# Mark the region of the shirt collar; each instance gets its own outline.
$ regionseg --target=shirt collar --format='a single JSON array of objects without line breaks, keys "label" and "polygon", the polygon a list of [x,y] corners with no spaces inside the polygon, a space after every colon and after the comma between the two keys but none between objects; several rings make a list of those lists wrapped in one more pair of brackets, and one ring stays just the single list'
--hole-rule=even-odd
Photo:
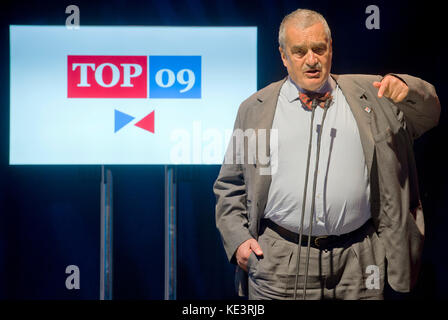
[{"label": "shirt collar", "polygon": [[[299,98],[299,93],[302,92],[307,92],[306,90],[302,88],[298,85],[288,76],[288,78],[286,82],[285,94],[289,102],[293,102],[295,100]],[[316,92],[320,93],[328,91],[333,92],[333,91],[336,87],[336,83],[334,79],[330,76],[329,76],[322,86],[315,91]]]}]

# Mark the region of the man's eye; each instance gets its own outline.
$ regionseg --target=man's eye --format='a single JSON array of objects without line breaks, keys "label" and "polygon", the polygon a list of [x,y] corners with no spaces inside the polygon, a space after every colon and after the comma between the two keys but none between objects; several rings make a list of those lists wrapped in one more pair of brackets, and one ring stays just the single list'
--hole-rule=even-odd
[{"label": "man's eye", "polygon": [[325,52],[325,48],[320,48],[322,47],[313,49],[313,53],[314,52],[317,54],[321,54]]},{"label": "man's eye", "polygon": [[305,51],[303,50],[296,50],[294,53],[300,56],[301,56],[305,55]]}]

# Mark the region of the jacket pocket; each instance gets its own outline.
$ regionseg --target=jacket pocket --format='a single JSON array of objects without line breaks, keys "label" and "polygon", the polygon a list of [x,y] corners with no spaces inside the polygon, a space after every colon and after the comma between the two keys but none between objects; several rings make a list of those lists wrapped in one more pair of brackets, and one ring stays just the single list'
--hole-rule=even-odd
[{"label": "jacket pocket", "polygon": [[249,273],[253,273],[252,272],[258,261],[258,259],[254,252],[252,250],[249,256],[247,265]]}]

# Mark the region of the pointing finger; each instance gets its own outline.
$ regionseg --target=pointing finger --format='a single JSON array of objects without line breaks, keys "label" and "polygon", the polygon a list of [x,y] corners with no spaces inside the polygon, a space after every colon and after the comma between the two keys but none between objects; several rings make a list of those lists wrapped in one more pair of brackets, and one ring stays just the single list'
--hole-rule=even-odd
[{"label": "pointing finger", "polygon": [[384,93],[387,93],[387,89],[388,89],[389,82],[387,78],[385,78],[381,83],[381,87],[379,89],[378,93],[378,97],[381,98],[383,97]]},{"label": "pointing finger", "polygon": [[373,86],[377,88],[380,88],[381,84],[381,82],[375,81],[374,83],[373,81]]}]

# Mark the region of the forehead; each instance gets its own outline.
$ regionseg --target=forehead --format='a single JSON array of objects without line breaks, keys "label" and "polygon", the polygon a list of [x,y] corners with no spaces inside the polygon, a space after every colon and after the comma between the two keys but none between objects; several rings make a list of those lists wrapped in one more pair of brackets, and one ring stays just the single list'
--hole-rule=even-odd
[{"label": "forehead", "polygon": [[285,36],[286,44],[291,45],[289,46],[304,45],[310,43],[328,43],[328,38],[325,29],[322,23],[318,22],[306,28],[302,28],[293,22],[289,22],[285,27]]}]

